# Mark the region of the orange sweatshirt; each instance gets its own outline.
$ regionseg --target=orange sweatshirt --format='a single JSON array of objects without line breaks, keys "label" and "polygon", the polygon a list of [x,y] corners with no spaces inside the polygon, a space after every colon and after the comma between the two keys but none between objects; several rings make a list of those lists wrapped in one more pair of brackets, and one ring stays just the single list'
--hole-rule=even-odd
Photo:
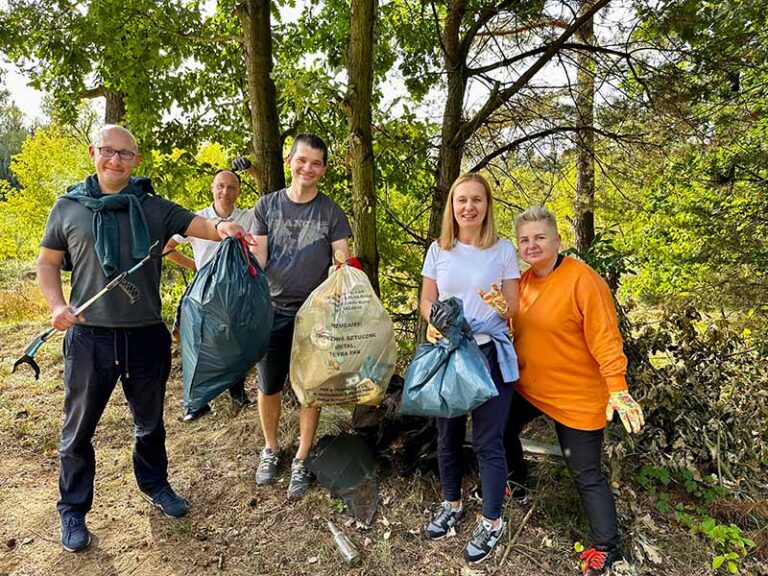
[{"label": "orange sweatshirt", "polygon": [[516,388],[528,401],[556,421],[572,428],[583,430],[598,430],[606,425],[605,411],[609,393],[627,389],[625,375],[627,363],[610,290],[604,280],[586,264],[566,256],[560,265],[548,276],[539,279],[530,268],[521,277],[519,311],[514,320],[515,333],[514,344],[519,359],[520,379]]}]

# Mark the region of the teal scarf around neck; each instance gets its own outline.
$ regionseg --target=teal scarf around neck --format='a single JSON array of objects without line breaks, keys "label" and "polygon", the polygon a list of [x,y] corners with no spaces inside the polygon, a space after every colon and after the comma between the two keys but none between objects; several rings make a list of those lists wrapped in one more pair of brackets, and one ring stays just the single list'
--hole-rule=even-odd
[{"label": "teal scarf around neck", "polygon": [[127,210],[129,214],[131,235],[131,257],[139,261],[148,255],[150,246],[150,235],[142,204],[149,194],[154,194],[150,179],[141,177],[131,177],[126,188],[115,194],[102,194],[98,184],[97,175],[90,175],[85,181],[70,187],[64,197],[74,200],[93,211],[92,229],[94,237],[96,253],[106,276],[110,276],[120,269],[119,247],[120,243],[118,218],[115,212]]}]

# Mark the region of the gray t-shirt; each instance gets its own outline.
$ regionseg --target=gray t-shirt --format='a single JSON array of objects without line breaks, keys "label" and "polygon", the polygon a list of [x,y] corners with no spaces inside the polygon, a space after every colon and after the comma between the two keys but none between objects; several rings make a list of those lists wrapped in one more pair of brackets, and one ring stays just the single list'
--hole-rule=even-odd
[{"label": "gray t-shirt", "polygon": [[256,235],[268,235],[268,259],[266,271],[274,308],[283,314],[294,315],[312,291],[327,278],[328,267],[332,264],[331,243],[352,236],[351,229],[347,217],[335,202],[320,192],[308,203],[295,203],[289,199],[286,188],[260,198],[255,206]]},{"label": "gray t-shirt", "polygon": [[[101,290],[114,276],[106,277],[96,254],[92,229],[93,212],[76,201],[60,197],[55,203],[48,218],[41,247],[68,252],[72,261],[71,292],[69,303],[76,307]],[[85,313],[86,325],[113,328],[141,327],[161,323],[161,303],[159,290],[162,262],[160,256],[149,260],[139,270],[127,277],[128,281],[138,288],[139,299],[132,305],[121,287],[116,287],[92,304]],[[159,241],[152,254],[157,256],[171,236],[184,233],[195,216],[189,211],[170,201],[150,195],[142,204],[150,235],[150,242]],[[130,256],[130,224],[128,211],[118,211],[120,247],[120,271],[126,270],[138,263]]]}]

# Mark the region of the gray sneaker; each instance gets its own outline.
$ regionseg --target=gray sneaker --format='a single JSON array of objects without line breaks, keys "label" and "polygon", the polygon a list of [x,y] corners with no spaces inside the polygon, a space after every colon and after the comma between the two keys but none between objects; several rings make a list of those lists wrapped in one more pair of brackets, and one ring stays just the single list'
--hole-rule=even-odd
[{"label": "gray sneaker", "polygon": [[425,529],[425,534],[428,539],[433,540],[440,540],[446,537],[451,528],[454,528],[462,517],[464,512],[463,505],[456,509],[453,508],[450,502],[443,501],[437,509],[432,519]]},{"label": "gray sneaker", "polygon": [[276,483],[277,474],[277,470],[279,459],[279,453],[270,449],[265,447],[260,456],[260,461],[255,474],[256,483],[260,485],[270,485]]},{"label": "gray sneaker", "polygon": [[505,528],[505,524],[502,519],[497,529],[493,528],[491,524],[482,518],[473,532],[472,536],[465,549],[463,554],[464,558],[468,563],[473,564],[479,563],[488,558],[491,553],[503,535]]},{"label": "gray sneaker", "polygon": [[289,498],[300,498],[306,493],[309,487],[311,479],[311,472],[306,468],[304,459],[294,459],[291,466],[291,476],[289,486],[287,492]]}]

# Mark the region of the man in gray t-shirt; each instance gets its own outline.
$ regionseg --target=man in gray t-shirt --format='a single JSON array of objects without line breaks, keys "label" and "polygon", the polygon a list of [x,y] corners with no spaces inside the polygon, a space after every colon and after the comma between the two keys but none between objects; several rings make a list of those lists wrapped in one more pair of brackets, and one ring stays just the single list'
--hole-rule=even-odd
[{"label": "man in gray t-shirt", "polygon": [[[275,314],[269,346],[265,357],[258,363],[259,393],[258,407],[265,444],[256,474],[257,484],[273,484],[276,480],[279,444],[278,433],[281,404],[281,393],[288,375],[295,317],[298,310],[309,295],[326,277],[336,251],[340,251],[346,260],[349,256],[348,239],[351,235],[351,228],[343,211],[329,198],[319,191],[318,184],[327,169],[327,146],[318,136],[302,133],[295,139],[287,161],[291,174],[291,186],[260,198],[254,209],[257,245],[254,252],[268,277]],[[310,476],[303,462],[312,446],[321,411],[316,408],[300,407],[300,443],[292,464],[288,497],[300,497],[308,490]]]},{"label": "man in gray t-shirt", "polygon": [[[170,336],[161,318],[159,287],[162,262],[158,254],[128,278],[137,289],[138,300],[130,305],[122,290],[109,291],[90,306],[84,315],[74,316],[74,309],[106,286],[114,277],[148,255],[154,241],[164,245],[173,234],[184,234],[214,240],[245,232],[239,225],[221,220],[205,220],[171,202],[155,196],[149,179],[131,177],[141,158],[133,135],[121,126],[108,125],[97,132],[89,149],[96,173],[58,198],[48,218],[37,263],[38,283],[52,314],[52,325],[59,330],[67,330],[64,343],[64,418],[60,442],[60,498],[57,507],[61,517],[61,543],[66,551],[76,552],[87,547],[92,540],[84,519],[93,505],[95,457],[92,439],[98,423],[119,378],[134,420],[135,440],[133,463],[138,486],[148,500],[170,517],[185,516],[189,503],[173,491],[168,481],[163,408],[165,388],[170,369]],[[72,270],[70,305],[63,296],[61,270],[64,263]]]}]

